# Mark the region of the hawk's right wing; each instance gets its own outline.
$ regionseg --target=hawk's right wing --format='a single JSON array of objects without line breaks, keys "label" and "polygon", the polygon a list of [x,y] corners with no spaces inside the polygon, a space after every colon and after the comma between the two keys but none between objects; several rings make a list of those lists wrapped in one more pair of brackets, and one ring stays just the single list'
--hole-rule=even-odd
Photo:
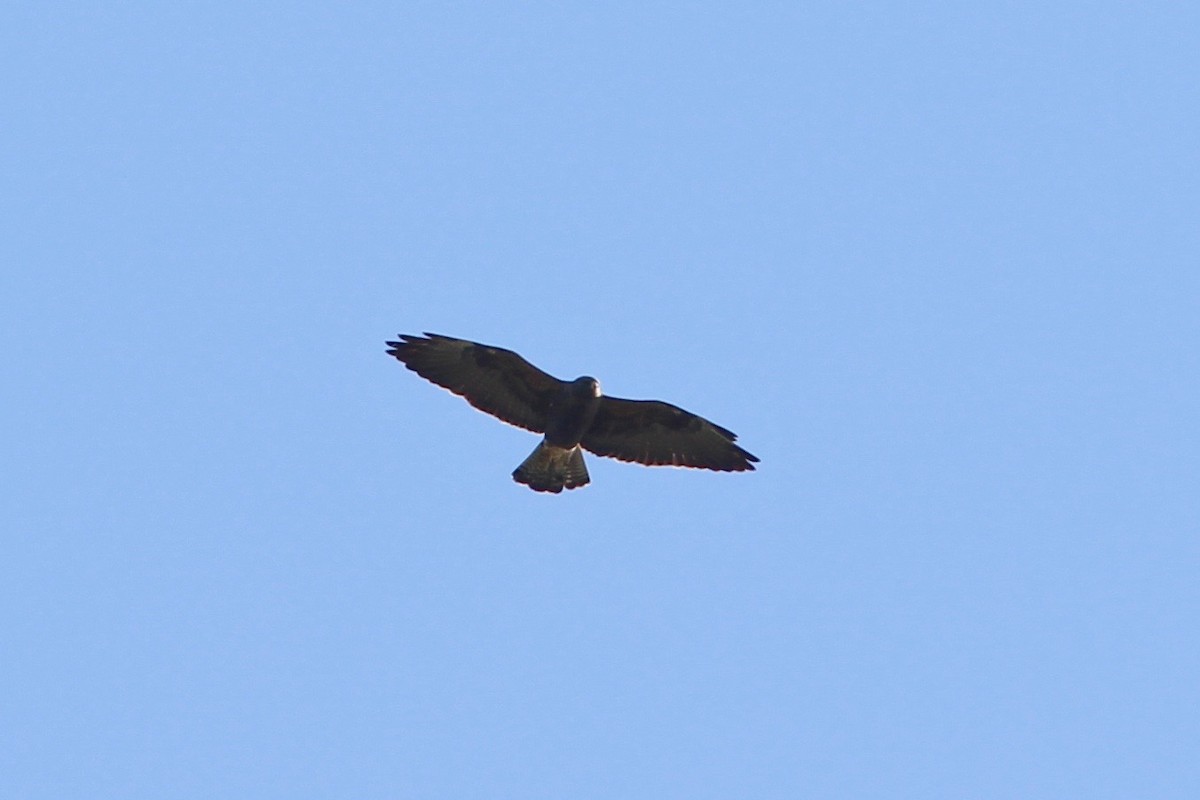
[{"label": "hawk's right wing", "polygon": [[565,383],[540,370],[513,351],[459,339],[426,333],[426,338],[401,334],[400,341],[388,341],[389,353],[422,377],[465,398],[471,405],[508,423],[538,433],[544,433],[551,400],[561,390]]}]

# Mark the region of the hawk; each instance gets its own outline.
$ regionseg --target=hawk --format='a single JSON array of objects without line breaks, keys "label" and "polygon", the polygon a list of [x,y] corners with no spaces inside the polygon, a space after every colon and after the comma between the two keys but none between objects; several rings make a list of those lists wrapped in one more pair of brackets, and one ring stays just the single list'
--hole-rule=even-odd
[{"label": "hawk", "polygon": [[512,425],[545,435],[542,441],[512,473],[513,479],[539,492],[558,493],[587,485],[590,480],[581,449],[603,456],[652,466],[665,465],[724,471],[752,471],[759,459],[736,444],[735,433],[669,403],[649,400],[631,400],[601,395],[598,380],[586,375],[567,382],[545,373],[511,350],[426,332],[423,336],[399,334],[400,341],[387,341],[388,353],[422,377],[466,399],[471,405]]}]

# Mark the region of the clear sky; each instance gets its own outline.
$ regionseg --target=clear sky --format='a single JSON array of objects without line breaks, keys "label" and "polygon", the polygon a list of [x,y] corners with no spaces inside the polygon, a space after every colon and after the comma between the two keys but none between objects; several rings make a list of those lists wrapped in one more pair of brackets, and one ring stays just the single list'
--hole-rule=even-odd
[{"label": "clear sky", "polygon": [[[0,321],[4,433],[0,456],[0,796],[15,798],[1200,798],[1200,357],[1200,11],[1191,3],[8,3],[0,14]],[[560,378],[594,374],[611,395],[670,400],[732,429],[762,461],[758,472],[734,475],[638,467],[589,456],[593,485],[561,496],[536,495],[509,478],[537,438],[489,418],[385,356],[384,339],[427,330],[513,348]]]}]

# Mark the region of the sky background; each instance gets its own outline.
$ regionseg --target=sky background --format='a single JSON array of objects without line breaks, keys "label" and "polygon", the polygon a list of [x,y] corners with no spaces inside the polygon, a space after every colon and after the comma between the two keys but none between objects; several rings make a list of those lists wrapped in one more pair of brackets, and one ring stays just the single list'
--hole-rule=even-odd
[{"label": "sky background", "polygon": [[[1200,796],[1200,422],[1200,12],[1193,3],[16,3],[0,10],[0,409],[0,795],[5,797],[240,798],[1192,798]],[[561,496],[536,495],[509,478],[537,438],[484,416],[386,357],[384,339],[427,330],[509,347],[562,379],[591,373],[611,395],[669,400],[734,430],[763,463],[748,475],[644,468],[589,456],[593,485]]]}]

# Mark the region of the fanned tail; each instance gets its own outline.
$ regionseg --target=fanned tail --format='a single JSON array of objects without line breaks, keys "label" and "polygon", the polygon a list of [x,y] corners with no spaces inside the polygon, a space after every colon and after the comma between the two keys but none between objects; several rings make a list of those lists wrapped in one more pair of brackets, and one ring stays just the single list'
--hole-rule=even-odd
[{"label": "fanned tail", "polygon": [[514,480],[540,492],[560,493],[564,489],[574,489],[588,484],[590,480],[580,447],[560,448],[542,442],[513,472]]}]

